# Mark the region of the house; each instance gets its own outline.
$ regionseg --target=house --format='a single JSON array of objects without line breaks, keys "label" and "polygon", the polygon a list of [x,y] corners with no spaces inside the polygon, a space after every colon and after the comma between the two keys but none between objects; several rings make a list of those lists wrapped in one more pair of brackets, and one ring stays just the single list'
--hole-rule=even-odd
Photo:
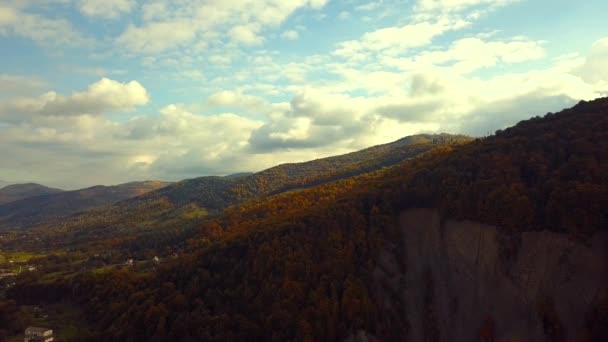
[{"label": "house", "polygon": [[17,274],[9,270],[0,270],[0,279],[7,277],[13,276],[17,275]]},{"label": "house", "polygon": [[24,342],[49,342],[53,341],[53,330],[45,328],[38,327],[34,327],[30,326],[31,327],[26,328]]}]

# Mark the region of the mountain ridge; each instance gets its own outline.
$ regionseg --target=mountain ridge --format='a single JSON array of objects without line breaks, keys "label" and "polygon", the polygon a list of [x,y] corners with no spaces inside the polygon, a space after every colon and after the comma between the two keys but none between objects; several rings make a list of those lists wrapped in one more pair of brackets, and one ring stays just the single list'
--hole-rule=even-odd
[{"label": "mountain ridge", "polygon": [[48,187],[35,183],[25,183],[21,184],[11,184],[4,187],[0,189],[0,205],[15,201],[37,196],[54,194],[64,192],[64,190],[60,189],[52,188]]},{"label": "mountain ridge", "polygon": [[376,146],[339,156],[324,158],[306,162],[281,164],[248,176],[235,178],[214,176],[208,176],[184,180],[154,191],[118,202],[106,208],[76,214],[69,218],[44,224],[34,229],[48,231],[57,230],[63,234],[79,234],[83,236],[101,231],[105,234],[111,234],[107,227],[118,229],[137,227],[141,228],[146,227],[151,229],[165,222],[171,225],[176,224],[185,217],[193,218],[193,223],[219,214],[228,207],[293,190],[298,190],[350,177],[390,166],[438,147],[469,142],[472,138],[460,135],[438,134],[436,135],[417,135],[403,138],[391,143]]},{"label": "mountain ridge", "polygon": [[133,182],[112,186],[105,186],[99,185],[77,190],[67,191],[63,191],[56,193],[50,193],[22,199],[0,205],[0,227],[9,227],[13,228],[25,225],[37,224],[53,218],[60,217],[76,213],[81,211],[111,204],[127,198],[140,195],[146,192],[166,186],[171,183],[157,181],[144,181],[140,182]]}]

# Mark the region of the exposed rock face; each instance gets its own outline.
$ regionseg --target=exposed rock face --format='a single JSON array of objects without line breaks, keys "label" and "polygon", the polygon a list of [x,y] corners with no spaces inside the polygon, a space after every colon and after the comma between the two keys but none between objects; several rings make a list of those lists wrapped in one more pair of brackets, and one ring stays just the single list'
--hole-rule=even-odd
[{"label": "exposed rock face", "polygon": [[401,213],[400,228],[403,239],[386,248],[374,273],[378,299],[386,312],[404,313],[407,326],[407,341],[477,341],[486,339],[496,341],[542,341],[577,340],[585,334],[586,317],[608,285],[608,240],[605,233],[595,235],[590,246],[568,239],[566,235],[550,232],[527,232],[514,236],[508,236],[494,227],[471,222],[442,221],[437,211],[426,209],[414,209]]}]

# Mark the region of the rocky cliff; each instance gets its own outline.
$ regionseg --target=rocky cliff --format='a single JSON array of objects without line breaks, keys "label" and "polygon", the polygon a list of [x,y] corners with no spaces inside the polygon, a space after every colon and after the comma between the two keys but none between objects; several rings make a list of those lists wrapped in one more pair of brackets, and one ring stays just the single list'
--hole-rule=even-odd
[{"label": "rocky cliff", "polygon": [[436,211],[428,209],[415,209],[402,212],[399,224],[400,240],[393,242],[383,250],[374,274],[376,296],[386,311],[402,317],[395,317],[404,321],[408,341],[475,341],[479,340],[498,341],[573,341],[588,338],[598,321],[594,314],[599,303],[605,303],[608,286],[608,233],[598,233],[588,242],[575,241],[564,234],[545,231],[526,232],[513,235],[491,226],[470,222],[443,220]]}]

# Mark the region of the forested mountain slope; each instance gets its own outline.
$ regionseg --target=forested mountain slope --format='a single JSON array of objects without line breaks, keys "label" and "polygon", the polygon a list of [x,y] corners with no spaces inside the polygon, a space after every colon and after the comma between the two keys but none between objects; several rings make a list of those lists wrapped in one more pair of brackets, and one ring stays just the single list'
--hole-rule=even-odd
[{"label": "forested mountain slope", "polygon": [[167,186],[170,183],[155,181],[148,181],[144,182],[134,182],[113,186],[96,186],[84,189],[71,191],[53,191],[52,189],[45,194],[25,198],[0,205],[0,228],[12,229],[42,223],[54,218],[62,217],[96,207],[104,206],[157,189]]},{"label": "forested mountain slope", "polygon": [[78,214],[66,219],[51,221],[41,225],[35,229],[51,235],[46,241],[51,244],[73,242],[70,236],[77,235],[79,241],[97,240],[104,238],[129,235],[129,231],[148,229],[157,230],[161,227],[187,226],[189,224],[220,213],[229,206],[292,190],[301,189],[365,173],[393,165],[441,146],[457,145],[471,141],[470,137],[446,134],[430,135],[425,134],[406,137],[392,143],[377,146],[344,155],[305,162],[280,165],[254,174],[244,174],[239,177],[202,177],[179,182],[155,191],[117,203],[112,206]]},{"label": "forested mountain slope", "polygon": [[494,136],[463,145],[438,147],[396,166],[315,187],[263,198],[230,208],[224,215],[202,224],[181,256],[163,261],[151,270],[132,268],[85,271],[50,280],[42,274],[22,276],[6,295],[20,304],[67,300],[84,308],[92,329],[82,335],[90,340],[199,340],[220,341],[243,340],[342,340],[405,340],[450,341],[455,337],[466,340],[571,341],[608,341],[608,221],[608,99],[598,99],[546,117],[527,120]]},{"label": "forested mountain slope", "polygon": [[31,183],[27,183],[25,184],[19,184],[9,185],[5,187],[0,188],[0,205],[11,202],[27,198],[32,197],[63,192],[64,191],[60,189],[50,188],[39,184]]},{"label": "forested mountain slope", "polygon": [[186,180],[165,188],[119,204],[127,207],[142,202],[155,201],[161,198],[167,199],[176,206],[194,203],[207,210],[217,211],[234,204],[262,196],[284,192],[296,188],[307,187],[376,170],[386,166],[390,166],[439,146],[462,143],[470,141],[470,137],[442,134],[438,135],[418,135],[406,137],[392,143],[376,146],[348,154],[300,163],[283,164],[257,173],[241,177],[204,177]]}]

